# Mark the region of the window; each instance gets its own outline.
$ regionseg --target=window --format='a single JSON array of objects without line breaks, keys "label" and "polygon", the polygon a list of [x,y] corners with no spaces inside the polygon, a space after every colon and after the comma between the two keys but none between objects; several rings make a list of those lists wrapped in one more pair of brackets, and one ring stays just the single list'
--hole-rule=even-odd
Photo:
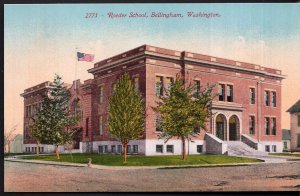
[{"label": "window", "polygon": [[298,114],[298,127],[300,127],[300,114]]},{"label": "window", "polygon": [[269,93],[270,95],[269,91],[265,91],[264,94],[264,96],[265,106],[269,106],[269,95],[270,97]]},{"label": "window", "polygon": [[300,134],[297,134],[297,147],[300,147]]},{"label": "window", "polygon": [[272,151],[275,152],[276,152],[276,145],[272,145]]},{"label": "window", "polygon": [[163,145],[156,145],[156,152],[161,153],[163,153]]},{"label": "window", "polygon": [[233,85],[227,85],[227,101],[229,102],[233,102]]},{"label": "window", "polygon": [[99,91],[100,91],[99,94],[99,102],[102,103],[103,103],[104,91],[104,87],[102,86],[100,86]]},{"label": "window", "polygon": [[166,80],[166,89],[169,90],[170,90],[173,83],[173,78],[171,77],[167,77]]},{"label": "window", "polygon": [[271,129],[272,127],[272,135],[276,135],[276,118],[272,118],[271,125],[272,123]]},{"label": "window", "polygon": [[270,135],[270,118],[269,117],[265,117],[265,133],[266,135]]},{"label": "window", "polygon": [[285,141],[283,142],[284,148],[285,149],[287,149],[287,141]]},{"label": "window", "polygon": [[138,153],[138,145],[133,145],[133,153]]},{"label": "window", "polygon": [[104,153],[104,149],[103,146],[98,146],[98,152],[99,154],[103,154]]},{"label": "window", "polygon": [[270,152],[270,146],[268,145],[265,146],[265,151],[268,152]]},{"label": "window", "polygon": [[100,135],[103,135],[103,118],[101,114],[99,117],[99,131]]},{"label": "window", "polygon": [[253,135],[255,134],[255,117],[254,116],[250,116],[249,121],[249,133]]},{"label": "window", "polygon": [[127,154],[131,153],[131,145],[127,145]]},{"label": "window", "polygon": [[108,145],[104,145],[104,153],[108,153]]},{"label": "window", "polygon": [[89,124],[89,118],[86,118],[86,136],[88,136],[88,132]]},{"label": "window", "polygon": [[40,150],[41,153],[45,152],[44,151],[44,147],[41,147]]},{"label": "window", "polygon": [[172,153],[174,152],[174,145],[167,145],[167,152]]},{"label": "window", "polygon": [[139,77],[135,77],[134,80],[134,90],[137,92],[139,92]]},{"label": "window", "polygon": [[35,152],[35,148],[33,146],[32,148],[32,152]]},{"label": "window", "polygon": [[250,88],[250,104],[255,104],[255,88]]},{"label": "window", "polygon": [[156,124],[156,131],[158,132],[162,132],[163,131],[162,127],[161,123],[162,125],[162,120],[160,115],[156,115],[156,120],[155,118]]},{"label": "window", "polygon": [[198,95],[200,92],[200,81],[198,80],[194,80],[193,93],[193,95]]},{"label": "window", "polygon": [[161,76],[156,76],[156,89],[155,87],[156,91],[156,96],[163,96],[163,77]]},{"label": "window", "polygon": [[272,97],[271,101],[272,107],[276,107],[276,92],[272,92],[271,95],[272,93]]},{"label": "window", "polygon": [[117,146],[113,145],[111,147],[111,153],[116,153],[116,147]]},{"label": "window", "polygon": [[225,101],[225,85],[223,84],[219,84],[219,101]]},{"label": "window", "polygon": [[117,148],[117,152],[121,154],[122,152],[122,145],[118,145]]},{"label": "window", "polygon": [[202,153],[203,151],[203,145],[197,145],[197,151],[198,153]]}]

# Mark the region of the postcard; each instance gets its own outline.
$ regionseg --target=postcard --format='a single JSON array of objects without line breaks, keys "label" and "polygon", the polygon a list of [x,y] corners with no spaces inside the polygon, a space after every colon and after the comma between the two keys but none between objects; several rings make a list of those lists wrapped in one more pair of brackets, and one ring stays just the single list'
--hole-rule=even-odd
[{"label": "postcard", "polygon": [[168,3],[97,3],[91,4],[4,4],[4,140],[5,144],[4,192],[121,192],[194,191],[201,192],[216,191],[299,191],[300,183],[300,65],[300,4],[294,4]]}]

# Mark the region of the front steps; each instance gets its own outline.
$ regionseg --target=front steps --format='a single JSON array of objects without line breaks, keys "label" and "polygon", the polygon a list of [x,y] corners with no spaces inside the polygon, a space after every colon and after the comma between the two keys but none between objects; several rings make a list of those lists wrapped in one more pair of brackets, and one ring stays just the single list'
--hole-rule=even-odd
[{"label": "front steps", "polygon": [[240,141],[226,141],[227,145],[228,155],[233,156],[268,156],[268,153],[266,152],[259,151],[255,149]]}]

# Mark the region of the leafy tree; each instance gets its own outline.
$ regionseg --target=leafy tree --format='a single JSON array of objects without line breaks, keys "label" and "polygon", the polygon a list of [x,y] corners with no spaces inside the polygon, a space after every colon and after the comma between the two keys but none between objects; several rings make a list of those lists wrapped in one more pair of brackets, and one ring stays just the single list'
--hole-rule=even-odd
[{"label": "leafy tree", "polygon": [[185,142],[187,140],[192,136],[196,136],[199,132],[199,128],[206,130],[206,125],[207,120],[211,115],[211,104],[214,97],[212,94],[212,91],[215,85],[209,86],[205,89],[203,89],[196,93],[194,88],[191,84],[186,87],[184,83],[184,79],[178,75],[175,81],[169,89],[164,89],[167,96],[160,96],[157,107],[153,107],[154,111],[160,114],[161,118],[160,125],[162,129],[162,133],[158,136],[161,138],[164,138],[166,142],[173,137],[176,137],[182,140],[183,149],[182,154],[182,159],[185,160],[187,159],[186,155],[186,151]]},{"label": "leafy tree", "polygon": [[144,105],[142,97],[139,93],[135,91],[132,83],[128,74],[126,73],[120,77],[116,84],[116,87],[112,95],[109,100],[109,104],[108,109],[109,114],[108,120],[109,132],[113,137],[117,139],[122,143],[124,150],[123,152],[124,156],[123,162],[126,163],[126,159],[127,145],[131,139],[132,140],[138,139],[143,135],[144,131],[145,112]]},{"label": "leafy tree", "polygon": [[68,90],[64,85],[60,76],[56,74],[53,82],[50,87],[49,94],[44,100],[42,109],[37,112],[36,117],[33,124],[32,132],[32,136],[37,140],[38,144],[41,143],[45,144],[56,145],[56,154],[58,160],[59,158],[59,146],[64,145],[72,140],[72,138],[76,131],[74,127],[77,123],[80,117],[70,115],[69,107],[68,103],[69,103],[70,94]]},{"label": "leafy tree", "polygon": [[4,149],[5,153],[7,150],[7,153],[10,153],[10,145],[15,139],[17,135],[15,134],[17,127],[17,125],[12,126],[9,130],[7,130],[5,128],[4,135]]}]

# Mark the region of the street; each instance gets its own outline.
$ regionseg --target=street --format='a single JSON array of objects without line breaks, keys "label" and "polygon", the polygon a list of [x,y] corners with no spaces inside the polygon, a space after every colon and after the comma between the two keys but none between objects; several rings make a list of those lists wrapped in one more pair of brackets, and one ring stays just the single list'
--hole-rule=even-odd
[{"label": "street", "polygon": [[169,169],[116,170],[103,170],[85,167],[58,166],[39,164],[14,162],[4,161],[4,191],[7,192],[94,192],[116,192],[137,191],[141,192],[154,191],[300,191],[300,162],[276,163],[229,167],[215,167],[193,168]]}]

